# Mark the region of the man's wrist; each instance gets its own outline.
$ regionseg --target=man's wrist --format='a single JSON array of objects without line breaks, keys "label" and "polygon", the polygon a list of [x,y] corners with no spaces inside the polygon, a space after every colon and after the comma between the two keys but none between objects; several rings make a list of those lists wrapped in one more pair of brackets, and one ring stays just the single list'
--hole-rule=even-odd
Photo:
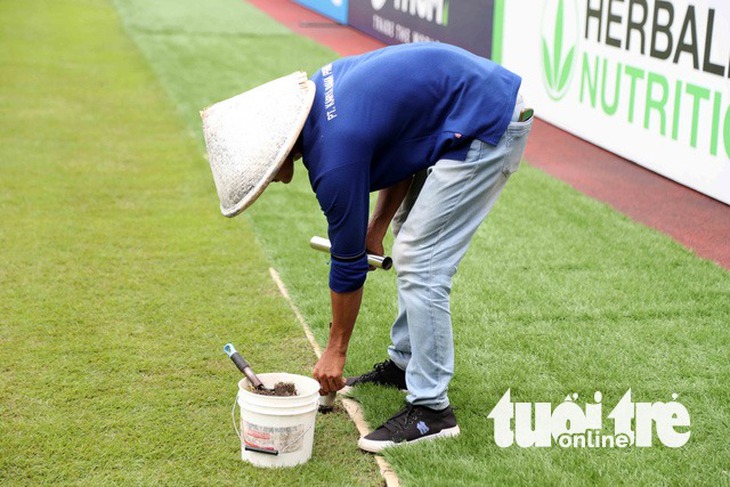
[{"label": "man's wrist", "polygon": [[386,234],[389,223],[385,223],[376,221],[371,221],[368,226],[367,231],[368,236],[370,237],[383,238]]},{"label": "man's wrist", "polygon": [[385,222],[371,221],[368,226],[367,231],[367,240],[374,240],[378,242],[382,242],[387,232],[389,226],[389,222]]},{"label": "man's wrist", "polygon": [[325,348],[325,352],[332,354],[338,355],[344,357],[346,356],[348,347],[347,344],[337,343],[338,342],[332,343],[332,340],[330,340]]}]

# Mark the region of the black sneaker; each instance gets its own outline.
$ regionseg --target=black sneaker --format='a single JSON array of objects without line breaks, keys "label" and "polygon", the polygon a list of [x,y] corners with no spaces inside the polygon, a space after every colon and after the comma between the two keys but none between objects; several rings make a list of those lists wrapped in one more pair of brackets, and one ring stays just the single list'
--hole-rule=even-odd
[{"label": "black sneaker", "polygon": [[402,390],[407,389],[405,377],[405,371],[401,370],[394,362],[390,360],[385,361],[374,365],[373,370],[362,375],[346,379],[346,386],[354,386],[359,384],[370,383],[381,385],[396,387]]},{"label": "black sneaker", "polygon": [[359,448],[368,452],[377,453],[388,447],[444,437],[451,437],[458,436],[460,432],[453,411],[450,406],[440,411],[434,410],[424,406],[409,405],[389,419],[386,423],[371,433],[359,439],[358,444]]}]

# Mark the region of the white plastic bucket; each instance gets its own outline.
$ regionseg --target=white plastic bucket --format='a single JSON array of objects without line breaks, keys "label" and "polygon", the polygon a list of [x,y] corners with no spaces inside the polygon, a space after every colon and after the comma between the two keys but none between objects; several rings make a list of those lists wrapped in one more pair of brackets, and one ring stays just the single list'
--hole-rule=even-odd
[{"label": "white plastic bucket", "polygon": [[285,397],[260,395],[250,391],[250,383],[247,378],[240,380],[237,401],[240,408],[241,423],[240,436],[243,460],[259,467],[287,467],[305,463],[311,458],[314,434],[314,428],[318,407],[320,384],[312,378],[288,373],[266,373],[257,375],[266,388],[273,388],[277,382],[293,382],[297,391],[297,396]]}]

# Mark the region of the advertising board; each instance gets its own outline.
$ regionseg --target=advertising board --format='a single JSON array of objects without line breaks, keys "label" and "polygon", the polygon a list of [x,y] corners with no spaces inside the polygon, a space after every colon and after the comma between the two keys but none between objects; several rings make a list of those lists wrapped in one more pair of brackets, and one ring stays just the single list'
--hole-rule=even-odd
[{"label": "advertising board", "polygon": [[393,44],[426,41],[438,41],[453,44],[485,57],[490,57],[491,53],[494,0],[451,1],[447,0],[357,0],[349,3],[349,24],[358,29],[386,43]]},{"label": "advertising board", "polygon": [[348,6],[349,0],[295,0],[295,2],[328,17],[337,22],[344,24],[346,24],[348,20]]},{"label": "advertising board", "polygon": [[541,118],[595,144],[667,177],[730,205],[730,0],[535,0],[529,10],[520,1],[503,1],[501,62],[523,77],[523,94]]}]

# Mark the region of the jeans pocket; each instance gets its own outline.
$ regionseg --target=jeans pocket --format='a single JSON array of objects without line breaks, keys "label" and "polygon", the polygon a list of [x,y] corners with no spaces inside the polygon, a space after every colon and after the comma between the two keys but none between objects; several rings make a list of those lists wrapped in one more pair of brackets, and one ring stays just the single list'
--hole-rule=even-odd
[{"label": "jeans pocket", "polygon": [[516,172],[519,168],[520,163],[524,154],[529,134],[531,130],[533,120],[532,118],[524,122],[511,122],[506,133],[506,153],[503,162],[502,173],[508,177]]}]

